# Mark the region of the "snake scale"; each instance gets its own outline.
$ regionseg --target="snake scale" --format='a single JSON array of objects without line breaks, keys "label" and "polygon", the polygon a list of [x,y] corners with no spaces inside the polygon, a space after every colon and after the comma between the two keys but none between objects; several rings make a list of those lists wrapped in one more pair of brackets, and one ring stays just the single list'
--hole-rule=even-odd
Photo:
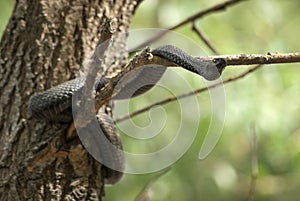
[{"label": "snake scale", "polygon": [[[35,94],[29,99],[28,110],[31,116],[35,118],[50,121],[64,123],[71,123],[73,118],[72,113],[72,98],[73,94],[81,89],[85,83],[83,78],[80,77],[66,82],[42,92]],[[206,61],[194,58],[187,53],[175,46],[167,45],[154,49],[151,53],[161,59],[171,62],[175,65],[202,76],[208,80],[214,80],[220,77],[221,74],[226,65],[226,61],[222,58],[218,58],[211,61]],[[145,68],[139,71],[132,79],[127,82],[119,93],[115,95],[114,99],[121,99],[128,98],[139,95],[151,89],[161,77],[165,70],[164,66],[150,70],[149,68]],[[101,128],[104,132],[105,137],[115,146],[119,149],[122,149],[122,145],[116,129],[113,124],[111,117],[103,113],[99,113],[97,117]],[[113,159],[112,161],[118,170],[124,170],[124,157],[121,153],[115,155],[104,148],[101,154]],[[106,183],[113,184],[121,179],[123,172],[115,170],[106,167],[104,176]],[[108,83],[110,79],[103,77],[97,77],[95,83],[95,90],[98,91]],[[141,84],[143,82],[151,82],[143,87],[134,87]]]}]

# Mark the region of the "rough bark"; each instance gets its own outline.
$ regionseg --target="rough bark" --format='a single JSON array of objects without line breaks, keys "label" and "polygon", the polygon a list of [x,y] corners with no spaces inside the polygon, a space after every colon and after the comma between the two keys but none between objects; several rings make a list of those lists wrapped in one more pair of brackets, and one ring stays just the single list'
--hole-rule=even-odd
[{"label": "rough bark", "polygon": [[28,117],[26,107],[30,96],[36,92],[44,90],[77,76],[80,66],[85,59],[89,57],[98,41],[104,35],[101,26],[109,21],[112,29],[117,29],[113,34],[114,39],[112,46],[116,48],[110,55],[115,67],[121,66],[126,62],[127,56],[125,49],[126,38],[124,34],[128,31],[131,16],[140,1],[128,0],[74,0],[68,1],[46,0],[18,0],[16,4],[11,18],[2,38],[0,46],[1,55],[0,60],[0,92],[1,96],[0,105],[0,201],[15,200],[100,200],[103,195],[103,180],[101,174],[101,165],[90,156],[82,147],[79,140],[67,141],[65,137],[69,126],[38,121]]}]

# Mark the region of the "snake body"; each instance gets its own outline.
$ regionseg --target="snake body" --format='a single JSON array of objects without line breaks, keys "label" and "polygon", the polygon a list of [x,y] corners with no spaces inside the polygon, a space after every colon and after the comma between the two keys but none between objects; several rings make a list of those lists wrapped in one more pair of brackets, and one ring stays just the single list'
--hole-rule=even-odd
[{"label": "snake body", "polygon": [[[51,121],[68,123],[72,122],[72,98],[73,94],[83,88],[85,82],[84,78],[80,77],[61,84],[57,86],[36,94],[29,99],[28,110],[31,116],[40,119]],[[151,53],[155,56],[173,63],[201,76],[208,80],[213,80],[219,78],[226,65],[225,60],[221,58],[210,61],[202,61],[191,56],[182,50],[174,46],[168,45],[156,48]],[[119,99],[129,98],[144,93],[153,87],[163,74],[166,68],[161,66],[159,67],[150,69],[146,68],[143,68],[137,71],[136,75],[127,80],[122,89],[114,98]],[[106,138],[116,147],[121,150],[122,146],[120,139],[116,130],[113,124],[113,120],[107,114],[98,114],[99,125],[104,132]],[[106,158],[113,157],[112,161],[119,170],[124,168],[124,158],[122,154],[114,154],[112,153],[104,147],[101,154]],[[111,184],[116,183],[122,176],[122,172],[110,169],[106,169],[104,177],[106,177],[106,181]],[[95,84],[95,91],[99,91],[103,87],[109,82],[109,78],[97,77]],[[142,83],[147,83],[142,86],[143,87],[137,86]]]},{"label": "snake body", "polygon": [[[72,122],[72,111],[71,107],[72,103],[72,97],[74,93],[79,91],[84,85],[85,81],[83,77],[80,77],[66,82],[49,89],[43,92],[37,93],[33,96],[30,99],[28,106],[29,115],[35,118],[40,119],[53,121],[55,122],[68,123]],[[95,83],[95,90],[98,91],[110,80],[104,77],[100,78],[97,77]]]},{"label": "snake body", "polygon": [[156,55],[176,64],[188,70],[204,77],[205,79],[210,80],[214,80],[220,77],[220,76],[226,65],[226,61],[222,58],[218,58],[211,61],[204,61],[193,57],[179,48],[175,46],[169,45],[165,45],[167,46],[162,46],[157,48],[152,51],[152,54]]}]

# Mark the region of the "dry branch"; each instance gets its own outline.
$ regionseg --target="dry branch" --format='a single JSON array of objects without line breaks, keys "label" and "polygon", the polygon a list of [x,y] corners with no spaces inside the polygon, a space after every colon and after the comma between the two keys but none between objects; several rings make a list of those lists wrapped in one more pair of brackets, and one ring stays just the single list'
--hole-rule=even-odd
[{"label": "dry branch", "polygon": [[169,31],[174,30],[186,24],[194,21],[203,17],[207,15],[215,12],[224,10],[228,7],[233,5],[237,3],[246,0],[229,0],[211,7],[201,11],[189,17],[175,25],[167,29],[160,32],[156,35],[151,38],[150,38],[136,47],[135,47],[128,52],[134,52],[148,45],[157,40],[169,32]]},{"label": "dry branch", "polygon": [[189,92],[175,97],[176,96],[172,96],[165,99],[161,101],[159,101],[141,109],[134,112],[126,116],[119,118],[115,120],[115,123],[119,123],[120,122],[128,119],[143,113],[149,110],[153,107],[159,105],[163,105],[171,102],[177,100],[181,99],[197,94],[204,92],[222,85],[225,84],[235,81],[242,78],[258,69],[258,68],[262,66],[262,65],[259,64],[238,75],[234,77],[229,78],[223,81],[221,81],[210,86],[201,88],[194,91]]},{"label": "dry branch", "polygon": [[[153,64],[164,66],[174,66],[174,63],[164,60],[159,57],[152,55],[150,50],[151,49],[147,48],[139,54],[134,57],[129,63],[117,76],[113,77],[111,81],[97,94],[96,99],[96,109],[98,109],[107,101],[114,95],[114,88],[123,76],[130,71],[146,65]],[[208,60],[212,60],[218,58],[225,58],[227,66],[234,65],[247,65],[256,64],[260,65],[264,64],[268,64],[289,63],[300,62],[300,53],[294,53],[278,54],[280,53],[273,54],[269,53],[265,55],[254,54],[248,55],[244,54],[238,55],[231,55],[204,57],[195,57],[198,59],[207,61]],[[237,76],[238,77],[230,78],[220,83],[204,89],[196,90],[199,92],[192,92],[182,96],[184,97],[189,96],[189,95],[201,92],[206,90],[231,81],[238,79],[255,70],[256,68],[247,71]],[[173,98],[163,101],[149,106],[149,108],[156,105],[164,104],[173,100]]]},{"label": "dry branch", "polygon": [[[225,58],[227,63],[227,65],[244,65],[263,64],[274,64],[287,63],[291,63],[300,62],[300,53],[283,53],[285,54],[279,53],[268,53],[265,55],[257,54],[253,54],[227,55],[210,57],[209,59],[216,58]],[[198,57],[199,59],[204,57]]]},{"label": "dry branch", "polygon": [[258,165],[257,152],[257,141],[256,136],[257,136],[255,128],[255,125],[252,125],[251,127],[252,137],[252,141],[251,145],[252,151],[251,170],[252,168],[251,175],[251,179],[250,186],[247,198],[246,197],[246,201],[250,201],[254,200],[254,195],[256,187],[256,181],[258,174],[258,170],[257,163]]},{"label": "dry branch", "polygon": [[194,21],[192,28],[192,29],[199,37],[205,44],[214,54],[219,55],[219,53],[212,43],[202,32],[199,28],[197,28],[195,23]]}]

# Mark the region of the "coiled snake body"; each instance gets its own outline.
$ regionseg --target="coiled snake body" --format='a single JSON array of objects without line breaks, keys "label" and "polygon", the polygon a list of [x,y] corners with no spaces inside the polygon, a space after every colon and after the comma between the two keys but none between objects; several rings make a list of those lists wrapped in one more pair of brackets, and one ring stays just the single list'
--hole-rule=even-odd
[{"label": "coiled snake body", "polygon": [[[66,82],[42,92],[36,94],[31,97],[28,106],[28,110],[31,116],[40,119],[51,121],[68,123],[72,122],[72,98],[73,94],[81,89],[85,83],[83,78],[80,77]],[[156,48],[151,53],[155,56],[173,63],[177,66],[180,66],[203,77],[208,80],[214,80],[220,77],[221,74],[226,65],[225,59],[221,58],[215,59],[211,61],[205,61],[196,59],[177,47],[169,45]],[[165,70],[165,68],[155,68],[156,70],[150,70],[147,68],[140,70],[122,89],[119,93],[115,95],[115,99],[121,99],[128,98],[142,94],[151,88],[161,77]],[[116,130],[113,125],[111,117],[101,112],[98,116],[99,124],[107,139],[115,146],[119,149],[123,149]],[[116,183],[122,176],[122,172],[108,169],[106,171],[106,183]],[[100,77],[102,78],[96,78],[95,89],[97,92],[109,82],[108,78]],[[118,156],[108,156],[114,158],[118,170],[123,170],[124,162],[123,156],[119,154]],[[141,84],[141,82],[151,82],[152,84],[142,87],[134,87]]]}]

